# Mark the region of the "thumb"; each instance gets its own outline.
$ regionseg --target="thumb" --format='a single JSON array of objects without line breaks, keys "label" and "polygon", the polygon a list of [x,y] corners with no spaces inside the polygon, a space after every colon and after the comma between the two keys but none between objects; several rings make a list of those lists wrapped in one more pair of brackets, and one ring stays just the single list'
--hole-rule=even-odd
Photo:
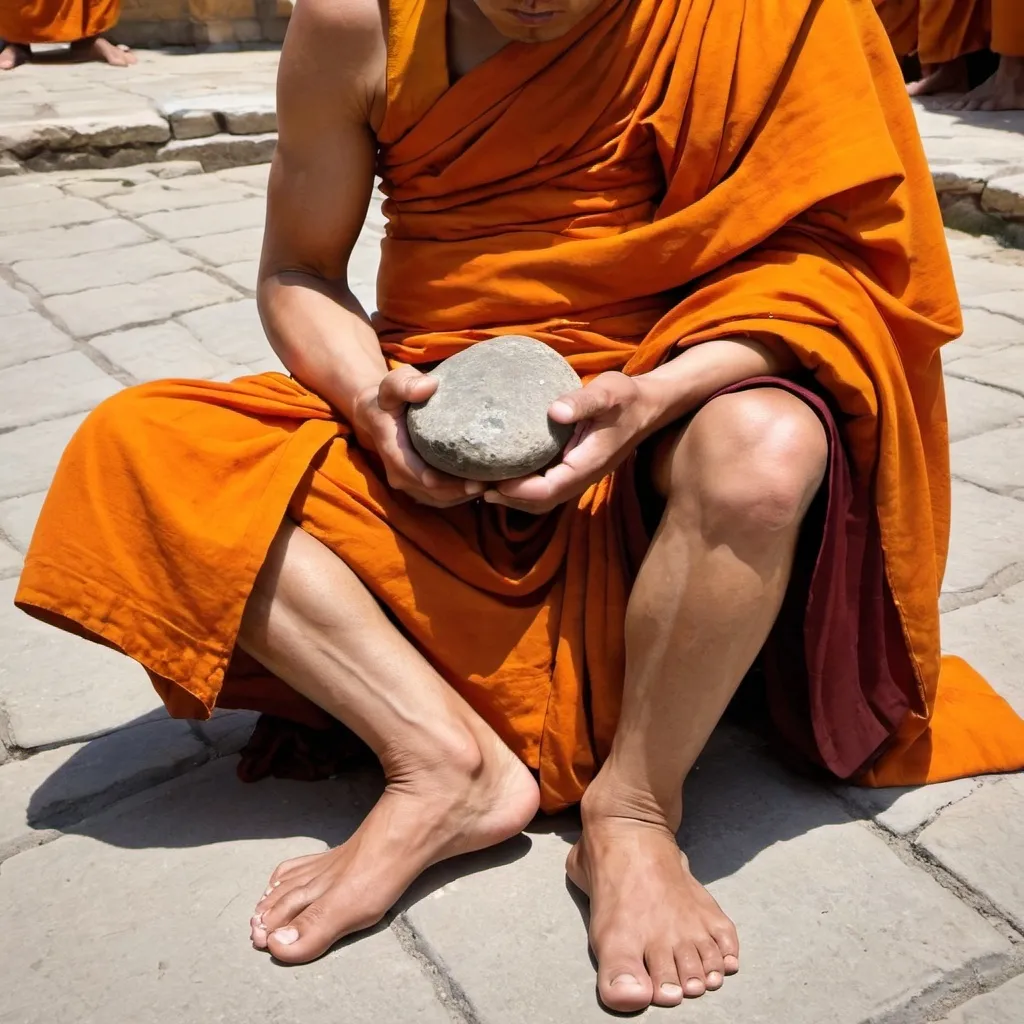
[{"label": "thumb", "polygon": [[596,417],[612,408],[616,402],[609,391],[597,381],[560,397],[549,407],[549,417],[557,423],[569,424]]},{"label": "thumb", "polygon": [[382,410],[393,412],[410,403],[423,402],[433,394],[437,386],[436,379],[422,373],[413,366],[403,365],[388,373],[381,381],[378,392],[378,404]]}]

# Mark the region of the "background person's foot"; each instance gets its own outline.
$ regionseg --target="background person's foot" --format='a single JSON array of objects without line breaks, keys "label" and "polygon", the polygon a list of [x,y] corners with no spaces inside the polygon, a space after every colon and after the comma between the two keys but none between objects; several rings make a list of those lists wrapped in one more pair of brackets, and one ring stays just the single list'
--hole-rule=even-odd
[{"label": "background person's foot", "polygon": [[943,93],[964,93],[970,86],[966,59],[962,57],[951,61],[938,64],[922,66],[922,76],[918,81],[907,83],[907,91],[910,96],[925,96]]},{"label": "background person's foot", "polygon": [[9,71],[28,61],[30,57],[30,52],[29,47],[19,44],[7,44],[5,45],[0,42],[0,71]]},{"label": "background person's foot", "polygon": [[995,73],[980,85],[960,99],[948,104],[949,109],[990,111],[1007,110],[1024,110],[1024,57],[1014,57],[1002,56],[998,68]]},{"label": "background person's foot", "polygon": [[137,59],[127,46],[116,45],[101,37],[96,37],[75,42],[71,46],[72,59],[79,61],[89,61],[104,62],[112,66],[125,67],[136,64]]}]

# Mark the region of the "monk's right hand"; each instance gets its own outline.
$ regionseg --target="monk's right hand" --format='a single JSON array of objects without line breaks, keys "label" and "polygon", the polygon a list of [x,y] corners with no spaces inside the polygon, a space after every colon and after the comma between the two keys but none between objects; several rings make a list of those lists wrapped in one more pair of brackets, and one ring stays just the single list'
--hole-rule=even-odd
[{"label": "monk's right hand", "polygon": [[421,459],[411,443],[406,424],[406,409],[409,404],[425,401],[436,391],[437,380],[406,364],[390,372],[378,384],[366,387],[357,394],[353,410],[353,427],[361,447],[376,451],[383,463],[388,483],[393,489],[406,493],[422,504],[443,508],[455,506],[479,497],[485,489],[485,484],[450,476],[430,467]]}]

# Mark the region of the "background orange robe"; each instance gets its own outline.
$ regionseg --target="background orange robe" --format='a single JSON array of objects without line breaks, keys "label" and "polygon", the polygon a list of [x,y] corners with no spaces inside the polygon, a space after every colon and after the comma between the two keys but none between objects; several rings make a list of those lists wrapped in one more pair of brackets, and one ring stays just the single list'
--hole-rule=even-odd
[{"label": "background orange robe", "polygon": [[929,65],[947,62],[967,54],[988,48],[1000,54],[1024,57],[1024,0],[873,0],[896,54],[901,57],[917,53],[922,64]]},{"label": "background orange robe", "polygon": [[119,20],[121,0],[0,0],[0,41],[23,44],[71,42],[100,35],[112,29]]},{"label": "background orange robe", "polygon": [[[948,443],[940,350],[962,327],[937,201],[899,71],[870,0],[795,0],[782,6],[711,0],[607,0],[561,40],[541,45],[512,43],[450,87],[445,54],[445,5],[431,0],[391,0],[386,119],[379,133],[388,225],[378,285],[378,334],[391,361],[429,365],[493,334],[530,333],[565,355],[583,377],[608,369],[643,374],[685,346],[739,334],[780,339],[797,355],[838,408],[853,475],[874,497],[889,585],[912,672],[913,706],[865,782],[909,784],[1024,766],[1024,722],[962,661],[940,658],[938,600],[949,534]],[[433,511],[388,488],[377,459],[351,442],[349,427],[317,396],[282,376],[266,375],[231,383],[166,381],[128,390],[99,406],[76,435],[62,460],[26,558],[17,601],[30,612],[116,646],[146,666],[172,714],[207,716],[233,680],[235,706],[248,698],[234,640],[252,584],[285,512],[344,559],[429,660],[539,776],[543,806],[550,811],[577,800],[611,746],[621,700],[630,548],[644,542],[621,513],[631,480],[618,471],[521,535],[489,505]]]}]

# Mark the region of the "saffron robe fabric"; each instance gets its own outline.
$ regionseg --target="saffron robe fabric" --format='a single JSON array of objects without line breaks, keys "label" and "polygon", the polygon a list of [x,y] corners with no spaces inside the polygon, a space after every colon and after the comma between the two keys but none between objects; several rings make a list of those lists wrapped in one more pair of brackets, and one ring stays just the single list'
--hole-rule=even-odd
[{"label": "saffron robe fabric", "polygon": [[[872,496],[875,548],[885,572],[882,600],[910,673],[907,711],[863,743],[857,766],[818,746],[823,764],[873,785],[911,784],[1023,766],[1024,723],[963,661],[940,658],[938,600],[949,529],[948,443],[939,349],[961,331],[959,310],[935,197],[898,68],[870,0],[795,0],[783,8],[725,0],[605,0],[562,40],[536,45],[512,43],[451,86],[445,55],[445,5],[424,0],[391,0],[386,112],[378,137],[388,222],[378,285],[377,334],[391,363],[432,364],[481,339],[505,333],[528,333],[555,347],[585,377],[608,369],[642,374],[691,344],[736,335],[773,338],[789,346],[835,408],[853,488]],[[299,717],[302,706],[234,647],[244,603],[285,512],[343,557],[440,672],[539,775],[543,806],[550,811],[577,800],[608,750],[617,720],[624,669],[623,620],[632,571],[647,539],[635,524],[637,497],[630,473],[616,472],[561,509],[528,525],[479,503],[438,513],[389,490],[375,456],[356,447],[349,428],[319,397],[284,376],[266,375],[232,383],[167,381],[128,390],[99,406],[72,440],[44,506],[16,599],[33,614],[117,647],[145,665],[172,714],[207,716],[219,698]],[[850,662],[867,665],[878,652],[850,650]]]},{"label": "saffron robe fabric", "polygon": [[118,23],[122,0],[4,0],[0,7],[0,40],[9,43],[27,44],[72,42],[97,36],[109,31]]},{"label": "saffron robe fabric", "polygon": [[916,52],[922,64],[929,65],[946,62],[987,47],[997,53],[1012,56],[1024,56],[1024,5],[1018,0],[875,0],[877,10],[895,51],[900,58]]}]

